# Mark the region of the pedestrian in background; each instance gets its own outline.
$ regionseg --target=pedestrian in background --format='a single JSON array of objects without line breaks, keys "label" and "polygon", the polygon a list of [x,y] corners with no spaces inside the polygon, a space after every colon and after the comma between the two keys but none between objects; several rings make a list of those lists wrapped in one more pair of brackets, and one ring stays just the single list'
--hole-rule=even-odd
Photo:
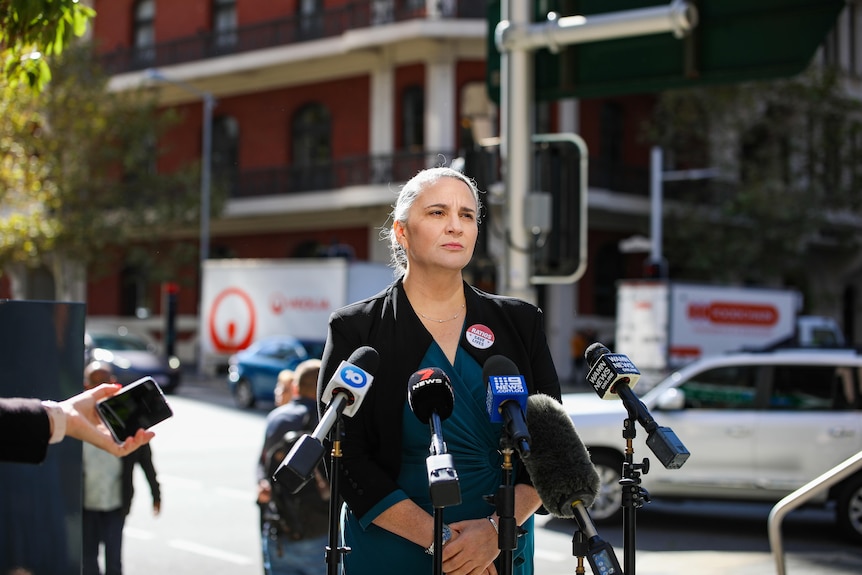
[{"label": "pedestrian in background", "polygon": [[316,392],[321,360],[311,359],[298,364],[292,380],[292,399],[268,413],[264,442],[258,466],[258,500],[263,518],[261,531],[264,568],[266,575],[324,575],[326,571],[325,552],[328,541],[329,486],[321,469],[316,471],[313,478],[295,495],[288,492],[285,486],[272,483],[271,476],[295,441],[305,433],[311,433],[318,423]]},{"label": "pedestrian in background", "polygon": [[[133,472],[135,464],[140,464],[150,485],[153,501],[153,513],[159,515],[161,508],[160,488],[152,461],[150,445],[145,445],[126,457],[120,458],[85,443],[82,456],[83,472],[83,514],[82,545],[83,575],[100,575],[98,560],[100,547],[104,548],[105,575],[122,575],[122,540],[125,517],[130,511],[134,491],[133,484]],[[84,389],[92,389],[103,383],[116,383],[109,363],[95,361],[87,365],[84,372]]]}]

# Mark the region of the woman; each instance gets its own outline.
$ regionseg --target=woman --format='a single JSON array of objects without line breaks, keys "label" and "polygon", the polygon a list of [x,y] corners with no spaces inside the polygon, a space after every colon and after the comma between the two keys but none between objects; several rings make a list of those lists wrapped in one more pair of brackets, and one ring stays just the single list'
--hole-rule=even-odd
[{"label": "woman", "polygon": [[[340,487],[347,505],[341,532],[351,552],[343,557],[347,575],[420,573],[432,569],[433,515],[425,463],[429,453],[429,428],[413,415],[406,400],[407,383],[412,373],[423,367],[438,367],[447,372],[454,389],[456,407],[444,424],[446,442],[458,473],[462,504],[444,509],[450,538],[443,545],[443,571],[449,575],[496,574],[494,560],[498,555],[497,519],[493,506],[482,497],[494,493],[502,481],[499,447],[502,425],[490,423],[485,407],[486,386],[481,369],[488,357],[500,354],[512,360],[526,380],[530,393],[540,392],[560,398],[559,382],[546,342],[541,311],[526,302],[485,293],[465,284],[461,272],[471,259],[478,234],[480,201],[473,181],[450,168],[433,168],[421,172],[403,186],[392,214],[393,226],[383,234],[389,239],[398,279],[382,293],[334,312],[331,317],[319,385],[318,398],[340,362],[362,345],[372,346],[380,355],[380,365],[362,407],[350,418],[344,418]],[[515,518],[526,530],[514,554],[515,574],[532,574],[533,528],[532,515],[542,504],[524,469],[515,465]]]}]

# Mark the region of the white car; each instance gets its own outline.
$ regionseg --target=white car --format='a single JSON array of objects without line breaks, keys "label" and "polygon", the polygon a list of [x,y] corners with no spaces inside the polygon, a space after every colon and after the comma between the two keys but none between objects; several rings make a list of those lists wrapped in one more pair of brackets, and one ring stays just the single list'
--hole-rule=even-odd
[{"label": "white car", "polygon": [[[658,425],[670,428],[691,455],[679,468],[666,469],[646,444],[647,431],[638,423],[631,461],[637,464],[649,458],[648,471],[640,475],[641,485],[652,498],[672,498],[775,502],[862,450],[862,357],[851,350],[784,350],[761,353],[738,353],[705,358],[687,365],[639,397]],[[621,480],[626,442],[622,433],[627,414],[621,399],[604,400],[590,392],[563,395],[563,402],[602,479],[601,493],[589,511],[596,522],[616,519],[621,511],[622,493]],[[834,501],[838,526],[851,538],[862,542],[862,473],[857,473],[823,494],[817,502]]]}]

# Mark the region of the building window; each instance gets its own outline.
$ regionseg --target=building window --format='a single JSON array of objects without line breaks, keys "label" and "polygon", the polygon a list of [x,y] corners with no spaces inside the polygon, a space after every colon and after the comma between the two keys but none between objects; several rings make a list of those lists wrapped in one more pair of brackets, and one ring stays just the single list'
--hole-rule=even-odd
[{"label": "building window", "polygon": [[211,161],[212,173],[215,179],[228,190],[228,196],[237,196],[239,148],[239,126],[237,120],[230,116],[220,116],[214,118],[212,136],[212,152]]},{"label": "building window", "polygon": [[424,90],[422,86],[415,85],[406,87],[402,92],[401,111],[402,115],[401,122],[401,135],[400,150],[421,151],[424,146]]},{"label": "building window", "polygon": [[152,63],[155,59],[155,17],[156,9],[155,0],[139,0],[134,6],[133,29],[134,53],[136,62],[140,64],[145,64]]},{"label": "building window", "polygon": [[213,7],[212,11],[213,17],[212,27],[214,34],[214,38],[215,46],[220,49],[234,47],[237,42],[237,31],[236,4],[235,0],[213,0]]},{"label": "building window", "polygon": [[331,189],[333,180],[332,173],[331,121],[329,110],[319,102],[303,106],[294,114],[291,127],[291,138],[293,154],[291,190],[296,191]]},{"label": "building window", "polygon": [[297,24],[298,28],[297,32],[299,40],[318,38],[323,36],[324,28],[324,13],[322,0],[300,0],[297,5]]}]

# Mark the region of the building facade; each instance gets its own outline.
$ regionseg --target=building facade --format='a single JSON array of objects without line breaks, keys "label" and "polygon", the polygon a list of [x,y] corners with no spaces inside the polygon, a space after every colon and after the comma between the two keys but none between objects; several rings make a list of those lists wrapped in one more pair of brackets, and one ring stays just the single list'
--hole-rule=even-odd
[{"label": "building facade", "polygon": [[[112,77],[111,90],[122,91],[146,87],[156,91],[161,105],[179,110],[184,120],[159,143],[164,151],[157,169],[169,171],[202,159],[205,145],[202,133],[211,132],[210,173],[214,185],[226,193],[223,209],[211,216],[207,239],[210,258],[284,258],[337,255],[378,262],[388,261],[388,247],[378,240],[400,185],[421,168],[449,163],[500,132],[498,111],[486,90],[487,26],[485,0],[220,0],[94,0],[97,15],[91,32],[101,60]],[[640,127],[652,112],[653,94],[585,100],[564,100],[536,105],[535,132],[577,132],[586,141],[589,153],[588,270],[577,284],[540,287],[537,300],[546,309],[552,350],[563,378],[570,370],[570,340],[575,330],[589,328],[606,341],[612,339],[617,279],[642,276],[645,253],[623,253],[620,241],[649,231],[649,147],[640,139]],[[88,284],[87,296],[89,316],[127,317],[161,314],[160,286],[146,282],[146,271],[124,268]],[[842,17],[843,31],[822,57],[844,58],[858,70],[856,34],[860,16],[854,2]],[[189,269],[179,291],[178,310],[192,332],[197,311],[199,279],[196,269]],[[491,229],[480,253],[496,265],[503,239]],[[506,193],[498,187],[485,199],[492,221]],[[492,290],[496,288],[493,270],[473,270],[475,281]],[[178,230],[177,241],[197,243],[200,230]],[[215,102],[210,116],[203,106],[207,95]]]}]

